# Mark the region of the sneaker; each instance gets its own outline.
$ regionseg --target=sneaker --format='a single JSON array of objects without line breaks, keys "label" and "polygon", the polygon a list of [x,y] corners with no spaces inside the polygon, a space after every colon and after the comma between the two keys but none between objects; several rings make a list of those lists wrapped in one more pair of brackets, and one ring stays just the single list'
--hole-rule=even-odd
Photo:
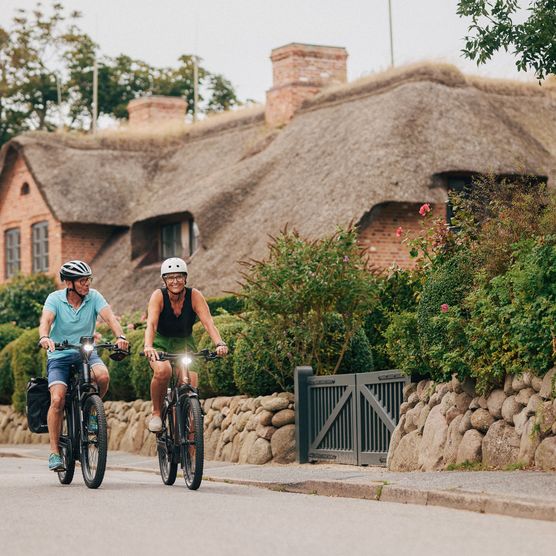
[{"label": "sneaker", "polygon": [[93,414],[89,414],[88,428],[88,432],[93,433],[99,432],[98,431],[98,420],[97,415]]},{"label": "sneaker", "polygon": [[153,416],[150,420],[148,424],[148,427],[149,431],[154,432],[160,432],[162,429],[162,421],[160,417],[158,416]]},{"label": "sneaker", "polygon": [[51,470],[57,472],[65,471],[65,467],[63,463],[62,459],[60,455],[55,453],[51,453],[49,457],[48,464],[49,470]]}]

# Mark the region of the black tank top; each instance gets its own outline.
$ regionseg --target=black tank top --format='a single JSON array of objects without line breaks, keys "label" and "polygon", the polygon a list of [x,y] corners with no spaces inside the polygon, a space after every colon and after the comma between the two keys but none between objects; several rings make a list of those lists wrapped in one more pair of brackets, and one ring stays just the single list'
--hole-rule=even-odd
[{"label": "black tank top", "polygon": [[163,297],[163,308],[158,321],[157,332],[163,336],[168,337],[187,337],[192,335],[192,328],[197,316],[192,307],[192,288],[185,288],[185,297],[181,313],[177,318],[172,308],[167,289],[164,286],[161,290]]}]

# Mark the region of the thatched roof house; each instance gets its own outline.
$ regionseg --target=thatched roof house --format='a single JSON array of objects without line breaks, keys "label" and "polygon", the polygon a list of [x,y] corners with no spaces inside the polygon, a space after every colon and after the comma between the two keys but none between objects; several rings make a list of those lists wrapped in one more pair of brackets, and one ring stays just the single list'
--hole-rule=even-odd
[{"label": "thatched roof house", "polygon": [[151,290],[158,285],[160,227],[172,222],[189,223],[190,245],[193,251],[190,262],[190,282],[210,296],[235,288],[239,273],[239,259],[265,257],[268,237],[288,225],[311,237],[330,232],[336,224],[361,223],[361,237],[378,265],[408,261],[395,231],[398,225],[414,229],[418,224],[417,208],[422,202],[445,203],[452,184],[475,173],[530,174],[546,177],[551,185],[556,180],[556,91],[547,86],[466,77],[453,67],[444,65],[419,65],[387,72],[347,85],[326,90],[303,103],[289,123],[279,129],[267,126],[262,109],[219,122],[193,126],[181,135],[162,138],[116,134],[86,139],[65,135],[31,133],[16,138],[3,148],[0,175],[0,223],[5,231],[12,225],[6,207],[9,185],[17,180],[19,160],[28,170],[45,205],[42,213],[50,212],[61,236],[60,262],[70,253],[63,240],[79,226],[91,226],[98,238],[93,263],[98,286],[118,310],[144,307]]}]

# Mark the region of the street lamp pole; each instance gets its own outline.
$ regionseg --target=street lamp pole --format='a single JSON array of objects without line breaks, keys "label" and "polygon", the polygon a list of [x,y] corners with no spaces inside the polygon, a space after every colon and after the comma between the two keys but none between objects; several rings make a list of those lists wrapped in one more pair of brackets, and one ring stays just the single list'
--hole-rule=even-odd
[{"label": "street lamp pole", "polygon": [[389,22],[390,44],[390,64],[392,68],[394,65],[393,38],[392,12],[391,1],[392,0],[388,0]]}]

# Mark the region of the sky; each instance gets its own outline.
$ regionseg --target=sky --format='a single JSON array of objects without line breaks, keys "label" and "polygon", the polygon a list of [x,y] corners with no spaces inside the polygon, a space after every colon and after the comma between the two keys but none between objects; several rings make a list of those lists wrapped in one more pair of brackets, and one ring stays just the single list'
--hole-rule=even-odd
[{"label": "sky", "polygon": [[[100,45],[101,53],[112,56],[123,53],[156,66],[175,66],[181,53],[196,54],[202,58],[202,65],[211,72],[222,74],[231,81],[240,99],[264,102],[266,92],[272,85],[270,54],[272,49],[293,42],[346,47],[348,54],[348,81],[387,69],[390,64],[390,47],[388,0],[88,0],[59,0],[69,11],[78,10],[84,15],[79,25]],[[424,60],[431,60],[452,63],[467,73],[496,77],[534,80],[533,76],[517,72],[512,55],[499,55],[485,65],[478,68],[475,63],[464,59],[461,54],[468,23],[456,15],[457,0],[391,0],[393,28],[394,62],[396,66]],[[17,8],[32,9],[37,0],[0,0],[0,26],[8,27]],[[43,1],[45,7],[50,1]]]}]

